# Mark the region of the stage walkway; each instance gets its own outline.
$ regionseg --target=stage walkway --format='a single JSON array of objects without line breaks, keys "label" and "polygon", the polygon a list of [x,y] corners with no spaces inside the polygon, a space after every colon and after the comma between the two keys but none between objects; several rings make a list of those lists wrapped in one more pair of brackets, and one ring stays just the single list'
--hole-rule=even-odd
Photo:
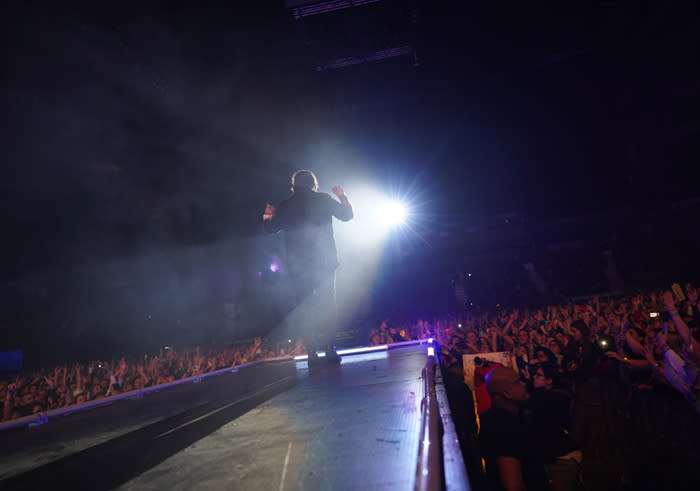
[{"label": "stage walkway", "polygon": [[[421,374],[427,360],[426,344],[415,344],[382,351],[344,356],[341,366],[324,366],[309,372],[305,361],[277,362],[259,374],[256,370],[238,373],[238,380],[217,380],[207,392],[191,397],[201,403],[194,408],[156,421],[144,421],[134,430],[134,415],[121,417],[128,432],[46,463],[46,453],[59,443],[55,435],[61,426],[86,416],[80,413],[49,423],[56,429],[46,433],[44,442],[35,441],[31,449],[20,454],[25,467],[32,465],[26,459],[35,459],[39,464],[0,482],[1,489],[47,489],[198,490],[298,490],[415,489],[422,429],[421,402],[424,390]],[[469,489],[460,456],[452,453],[459,445],[448,444],[445,456],[447,489]],[[22,433],[42,429],[38,427],[12,432],[13,444],[22,447]],[[245,393],[237,393],[229,387],[233,382],[250,386]],[[116,403],[112,408],[101,408],[88,411],[94,415],[118,408]],[[181,389],[178,400],[187,399],[186,389]],[[152,394],[152,404],[166,392]],[[212,395],[222,390],[226,393],[218,397]],[[124,402],[138,405],[142,400]]]}]

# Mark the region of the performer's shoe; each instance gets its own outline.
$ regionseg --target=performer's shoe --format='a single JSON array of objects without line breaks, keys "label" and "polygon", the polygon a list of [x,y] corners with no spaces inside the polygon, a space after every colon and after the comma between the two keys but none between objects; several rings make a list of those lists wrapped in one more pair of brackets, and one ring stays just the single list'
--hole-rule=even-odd
[{"label": "performer's shoe", "polygon": [[336,364],[336,365],[340,364],[342,359],[340,355],[336,352],[335,348],[329,346],[326,350],[325,353],[325,359],[326,363],[331,364]]},{"label": "performer's shoe", "polygon": [[316,352],[312,351],[308,353],[308,368],[312,368],[320,366],[321,362],[320,358]]}]

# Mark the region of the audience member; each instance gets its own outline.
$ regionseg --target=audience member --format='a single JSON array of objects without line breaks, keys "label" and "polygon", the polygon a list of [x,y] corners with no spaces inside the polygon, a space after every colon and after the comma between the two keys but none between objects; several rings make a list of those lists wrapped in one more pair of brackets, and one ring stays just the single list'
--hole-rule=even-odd
[{"label": "audience member", "polygon": [[533,431],[533,427],[522,420],[520,410],[529,399],[530,395],[523,380],[513,370],[503,367],[499,367],[487,373],[486,388],[491,399],[491,408],[481,415],[481,427],[479,437],[479,444],[486,466],[486,475],[492,489],[512,491],[519,490],[546,490],[546,479],[544,464],[539,453],[534,451],[538,436]]},{"label": "audience member", "polygon": [[570,422],[571,404],[571,396],[558,385],[559,376],[556,365],[546,362],[537,365],[536,369],[533,375],[531,397],[529,406],[532,412],[532,422],[534,430],[538,437],[538,446],[542,460],[545,464],[550,482],[550,487],[554,491],[576,490],[582,481],[581,474],[582,455],[581,446],[570,436],[571,426]]}]

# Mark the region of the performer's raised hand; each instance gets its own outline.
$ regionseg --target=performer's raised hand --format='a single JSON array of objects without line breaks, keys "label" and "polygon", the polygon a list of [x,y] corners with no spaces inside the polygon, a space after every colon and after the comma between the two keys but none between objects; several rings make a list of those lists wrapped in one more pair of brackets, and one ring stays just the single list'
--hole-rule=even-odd
[{"label": "performer's raised hand", "polygon": [[272,205],[268,203],[266,206],[263,216],[263,221],[271,220],[273,217],[275,213],[275,207]]},{"label": "performer's raised hand", "polygon": [[333,185],[331,189],[334,194],[340,199],[344,196],[344,191],[340,185]]}]

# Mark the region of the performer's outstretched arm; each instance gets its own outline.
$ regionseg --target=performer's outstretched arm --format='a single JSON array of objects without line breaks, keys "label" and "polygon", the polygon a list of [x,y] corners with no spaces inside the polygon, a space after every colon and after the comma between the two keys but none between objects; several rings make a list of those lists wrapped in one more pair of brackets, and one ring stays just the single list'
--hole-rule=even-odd
[{"label": "performer's outstretched arm", "polygon": [[349,200],[345,194],[341,186],[336,185],[331,188],[333,193],[337,196],[340,201],[341,207],[339,207],[334,211],[333,215],[340,220],[345,221],[351,220],[354,216],[353,208]]},{"label": "performer's outstretched arm", "polygon": [[263,222],[264,230],[269,233],[274,233],[280,230],[279,222],[275,220],[275,213],[276,211],[274,206],[268,203],[266,206],[263,216]]}]

